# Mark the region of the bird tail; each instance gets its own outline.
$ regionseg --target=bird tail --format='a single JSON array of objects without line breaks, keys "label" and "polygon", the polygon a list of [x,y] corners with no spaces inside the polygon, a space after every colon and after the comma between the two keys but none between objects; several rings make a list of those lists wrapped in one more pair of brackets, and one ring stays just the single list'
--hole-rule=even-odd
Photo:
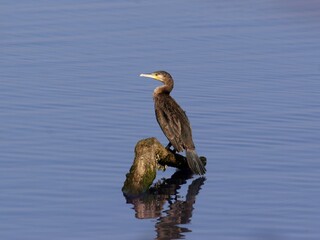
[{"label": "bird tail", "polygon": [[186,156],[188,165],[191,170],[194,174],[203,175],[205,174],[206,170],[204,165],[198,156],[195,150],[192,150],[186,149]]}]

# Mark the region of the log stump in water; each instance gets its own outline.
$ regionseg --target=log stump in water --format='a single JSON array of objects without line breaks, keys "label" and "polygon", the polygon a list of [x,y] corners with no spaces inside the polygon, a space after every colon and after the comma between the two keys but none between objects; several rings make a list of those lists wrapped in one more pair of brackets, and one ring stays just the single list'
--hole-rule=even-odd
[{"label": "log stump in water", "polygon": [[[141,140],[136,144],[135,149],[135,158],[130,170],[126,175],[126,179],[123,186],[122,190],[125,195],[129,196],[133,196],[141,194],[147,191],[155,179],[157,170],[161,169],[165,169],[166,166],[174,167],[183,170],[190,171],[185,157],[179,154],[175,154],[170,151],[163,146],[155,137]],[[206,166],[206,157],[200,157],[200,158]]]}]

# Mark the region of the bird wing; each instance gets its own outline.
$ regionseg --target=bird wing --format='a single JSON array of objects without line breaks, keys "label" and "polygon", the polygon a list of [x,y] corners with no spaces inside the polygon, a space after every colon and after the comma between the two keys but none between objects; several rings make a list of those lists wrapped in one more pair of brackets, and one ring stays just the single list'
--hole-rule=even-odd
[{"label": "bird wing", "polygon": [[[177,103],[170,97],[163,101],[156,101],[155,111],[158,122],[162,130],[170,142],[177,151],[180,152],[185,148],[186,142],[185,136],[192,132],[191,131],[188,119],[185,113]],[[191,139],[192,142],[192,136]]]},{"label": "bird wing", "polygon": [[156,108],[156,114],[157,120],[163,132],[167,138],[173,146],[180,153],[183,149],[183,144],[182,146],[180,135],[181,137],[181,124],[179,120],[175,115],[171,113],[170,115],[165,111],[157,110]]}]

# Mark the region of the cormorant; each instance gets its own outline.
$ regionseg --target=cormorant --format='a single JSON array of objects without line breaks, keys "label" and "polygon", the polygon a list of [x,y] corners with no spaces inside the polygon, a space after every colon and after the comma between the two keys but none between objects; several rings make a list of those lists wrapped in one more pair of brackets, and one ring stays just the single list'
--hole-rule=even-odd
[{"label": "cormorant", "polygon": [[152,78],[159,81],[165,84],[154,89],[153,95],[155,106],[155,110],[156,118],[163,132],[169,141],[168,147],[173,146],[176,151],[180,152],[184,150],[186,151],[186,156],[188,165],[192,172],[196,174],[203,175],[206,171],[206,170],[202,162],[199,158],[195,150],[195,146],[193,142],[191,129],[189,121],[186,114],[176,101],[169,95],[172,90],[174,85],[173,79],[170,74],[164,71],[158,71],[148,74],[140,74],[141,77],[145,77]]}]

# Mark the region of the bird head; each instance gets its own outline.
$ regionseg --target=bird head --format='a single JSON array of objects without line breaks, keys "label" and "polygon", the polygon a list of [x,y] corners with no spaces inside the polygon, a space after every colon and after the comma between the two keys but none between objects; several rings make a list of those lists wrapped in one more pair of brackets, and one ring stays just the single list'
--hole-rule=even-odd
[{"label": "bird head", "polygon": [[165,83],[169,80],[172,80],[172,78],[170,74],[164,71],[155,71],[155,72],[147,74],[140,74],[141,77],[145,77],[152,78],[154,79],[162,82]]}]

